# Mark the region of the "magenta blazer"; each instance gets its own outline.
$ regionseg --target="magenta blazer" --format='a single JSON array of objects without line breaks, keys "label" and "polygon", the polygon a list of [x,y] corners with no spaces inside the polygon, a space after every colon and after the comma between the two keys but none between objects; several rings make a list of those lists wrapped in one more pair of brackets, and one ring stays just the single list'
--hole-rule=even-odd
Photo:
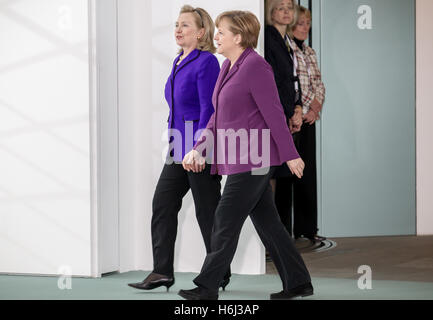
[{"label": "magenta blazer", "polygon": [[[264,58],[248,47],[230,70],[230,60],[225,60],[218,77],[212,99],[215,110],[206,127],[212,134],[213,139],[208,139],[204,133],[193,148],[201,152],[206,144],[212,143],[213,157],[211,173],[225,175],[247,172],[262,167],[278,166],[289,160],[300,158],[295,146],[290,132],[286,123],[284,112],[280,100],[272,68]],[[237,132],[243,129],[250,133],[252,129],[256,129],[260,132],[264,129],[269,129],[270,137],[266,154],[269,160],[266,166],[251,160],[248,149],[252,148],[250,134],[249,139],[250,144],[246,150],[237,143],[235,161],[228,159],[229,143],[225,135],[230,128]],[[259,154],[266,149],[259,137],[257,142]]]}]

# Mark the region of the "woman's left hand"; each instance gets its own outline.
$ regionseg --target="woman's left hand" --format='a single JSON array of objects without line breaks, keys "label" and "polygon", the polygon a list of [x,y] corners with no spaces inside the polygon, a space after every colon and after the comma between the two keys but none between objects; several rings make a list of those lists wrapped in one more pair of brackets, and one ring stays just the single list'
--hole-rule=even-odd
[{"label": "woman's left hand", "polygon": [[301,179],[303,175],[303,172],[305,168],[305,164],[303,160],[300,158],[295,159],[290,161],[287,161],[286,163],[290,170],[292,174],[296,175],[299,179]]}]

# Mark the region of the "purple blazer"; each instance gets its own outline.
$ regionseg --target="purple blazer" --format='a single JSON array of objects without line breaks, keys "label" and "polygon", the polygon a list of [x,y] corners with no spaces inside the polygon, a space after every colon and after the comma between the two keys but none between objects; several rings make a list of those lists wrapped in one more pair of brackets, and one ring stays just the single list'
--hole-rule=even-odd
[{"label": "purple blazer", "polygon": [[[195,49],[177,66],[181,54],[174,60],[172,71],[167,81],[165,88],[165,97],[170,109],[170,113],[168,121],[168,127],[172,136],[171,142],[174,150],[172,159],[177,162],[181,162],[183,158],[193,147],[197,139],[193,140],[199,129],[204,129],[214,111],[214,107],[212,103],[212,95],[220,69],[219,63],[217,59],[211,52]],[[176,129],[174,133],[171,129]]]},{"label": "purple blazer", "polygon": [[[212,98],[215,110],[206,128],[212,133],[212,140],[204,133],[194,148],[200,152],[211,143],[213,152],[212,174],[228,175],[251,171],[258,168],[263,168],[280,165],[285,162],[299,157],[290,132],[288,128],[276,85],[272,68],[263,58],[252,49],[246,49],[230,70],[230,63],[228,59],[223,63]],[[236,150],[235,159],[229,157],[229,146],[227,133],[230,128],[234,132],[246,131],[250,134],[252,129],[256,129],[260,132],[266,131],[270,134],[268,139],[255,139],[253,135],[249,134],[249,143],[248,148],[242,147],[240,143],[236,143]],[[251,150],[266,156],[269,162],[265,165],[251,158]],[[234,137],[240,141],[239,135]]]}]

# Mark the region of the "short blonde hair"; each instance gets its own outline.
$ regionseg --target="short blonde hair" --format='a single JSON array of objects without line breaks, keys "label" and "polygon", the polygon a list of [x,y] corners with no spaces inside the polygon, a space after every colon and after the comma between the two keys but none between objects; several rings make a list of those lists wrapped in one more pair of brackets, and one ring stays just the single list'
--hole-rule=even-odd
[{"label": "short blonde hair", "polygon": [[[274,23],[272,16],[273,12],[275,9],[283,0],[266,0],[265,3],[265,20],[267,25],[273,25]],[[297,21],[297,9],[298,5],[296,4],[294,0],[291,0],[294,7],[294,18],[292,22],[287,28],[287,33],[290,33],[290,30],[296,25]]]},{"label": "short blonde hair", "polygon": [[[214,44],[214,39],[215,25],[211,17],[207,11],[201,8],[195,8],[189,5],[185,5],[180,9],[180,14],[187,13],[192,13],[194,17],[195,23],[198,29],[204,28],[205,32],[204,36],[199,39],[197,47],[200,50],[204,51],[208,51],[212,53],[216,53],[216,48]],[[179,53],[183,50],[181,49]]]},{"label": "short blonde hair", "polygon": [[240,45],[245,49],[247,48],[251,48],[255,49],[257,47],[261,26],[259,21],[257,17],[252,13],[248,11],[226,11],[219,15],[216,20],[217,28],[223,19],[227,19],[230,25],[230,30],[233,34],[237,35],[241,35],[242,40]]},{"label": "short blonde hair", "polygon": [[301,6],[297,5],[296,7],[294,23],[289,30],[289,32],[288,33],[291,38],[293,38],[293,33],[301,16],[305,15],[306,18],[310,20],[311,23],[312,21],[312,16],[311,11],[303,6]]}]

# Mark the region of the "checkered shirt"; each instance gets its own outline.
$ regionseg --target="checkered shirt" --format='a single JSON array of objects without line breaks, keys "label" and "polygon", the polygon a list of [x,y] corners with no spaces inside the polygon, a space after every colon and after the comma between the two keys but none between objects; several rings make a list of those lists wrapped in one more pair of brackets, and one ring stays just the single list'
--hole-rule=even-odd
[{"label": "checkered shirt", "polygon": [[[292,42],[297,57],[298,63],[297,71],[301,86],[303,107],[303,113],[305,114],[309,111],[311,103],[315,98],[322,106],[325,99],[325,88],[318,65],[316,53],[311,47],[304,45],[304,52],[299,48],[297,47],[296,43]],[[322,110],[314,110],[318,113]]]}]

